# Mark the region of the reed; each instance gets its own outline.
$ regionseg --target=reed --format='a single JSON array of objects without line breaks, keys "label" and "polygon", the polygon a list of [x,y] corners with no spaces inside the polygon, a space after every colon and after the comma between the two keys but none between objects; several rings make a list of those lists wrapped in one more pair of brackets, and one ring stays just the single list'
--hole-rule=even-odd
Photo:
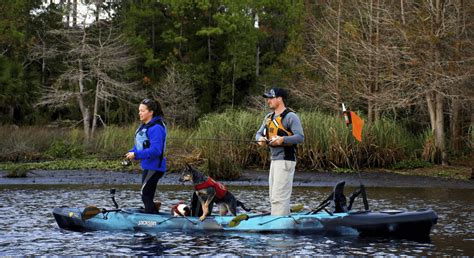
[{"label": "reed", "polygon": [[367,157],[367,166],[374,167],[387,167],[407,157],[416,147],[416,138],[403,127],[395,122],[385,119],[381,119],[368,126],[367,141],[365,145],[368,154]]},{"label": "reed", "polygon": [[248,112],[240,111],[229,111],[219,114],[211,114],[204,117],[199,121],[199,125],[195,132],[191,135],[190,140],[195,139],[202,139],[193,142],[195,148],[199,149],[199,153],[205,161],[203,169],[211,176],[217,178],[225,178],[230,179],[240,177],[241,169],[255,161],[255,157],[259,155],[256,144],[252,142],[254,139],[254,134],[261,122],[257,115]]},{"label": "reed", "polygon": [[349,139],[349,131],[346,129],[341,117],[327,115],[317,111],[312,112],[303,112],[299,113],[305,136],[305,142],[298,147],[298,167],[309,169],[335,168],[343,166],[347,163]]},{"label": "reed", "polygon": [[93,141],[90,143],[91,147],[90,152],[103,157],[120,159],[118,158],[122,157],[129,150],[133,147],[134,140],[133,139],[134,133],[136,129],[135,126],[131,125],[120,127],[112,125],[99,131]]},{"label": "reed", "polygon": [[[363,167],[389,167],[403,160],[418,159],[433,160],[434,151],[433,135],[429,132],[419,135],[413,135],[400,124],[392,120],[382,119],[364,127],[362,143],[355,141],[344,123],[342,118],[317,111],[310,112],[298,112],[305,132],[305,140],[303,144],[298,145],[298,161],[297,165],[299,170],[319,170],[348,171]],[[178,127],[168,128],[167,148],[166,152],[168,169],[173,171],[180,170],[186,162],[199,166],[212,177],[229,179],[238,178],[243,168],[254,167],[267,168],[269,163],[269,150],[254,143],[255,133],[263,121],[264,113],[231,110],[218,114],[210,114],[201,118],[196,128],[182,128]],[[0,137],[0,161],[19,161],[46,160],[66,158],[95,158],[99,160],[117,160],[112,162],[119,163],[121,158],[133,145],[133,137],[137,125],[109,126],[98,131],[95,138],[86,144],[81,130],[38,127],[23,127],[16,130],[6,126],[0,128],[0,133],[8,137]],[[112,169],[121,169],[114,164]],[[102,163],[105,167],[112,163]],[[88,163],[86,167],[92,167]]]},{"label": "reed", "polygon": [[52,142],[68,139],[69,130],[67,129],[50,128],[35,126],[31,126],[18,128],[9,126],[1,126],[0,129],[0,148],[0,161],[11,161],[34,160],[38,160],[43,158],[44,154],[51,146]]}]

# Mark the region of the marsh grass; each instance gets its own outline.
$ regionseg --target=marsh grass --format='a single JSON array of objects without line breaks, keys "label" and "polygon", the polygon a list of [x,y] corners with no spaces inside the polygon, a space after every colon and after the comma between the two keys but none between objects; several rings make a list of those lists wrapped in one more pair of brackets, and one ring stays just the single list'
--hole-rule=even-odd
[{"label": "marsh grass", "polygon": [[210,114],[199,120],[199,125],[195,132],[191,135],[190,140],[195,139],[202,139],[204,140],[194,142],[196,148],[200,150],[199,152],[201,156],[205,161],[202,169],[211,176],[217,178],[226,178],[231,179],[240,177],[241,169],[255,162],[255,157],[260,155],[257,150],[257,146],[253,142],[255,132],[260,124],[259,118],[254,114],[242,111],[228,111],[221,114]]},{"label": "marsh grass", "polygon": [[[364,127],[362,143],[355,141],[341,118],[315,111],[313,112],[299,112],[305,134],[305,143],[298,145],[298,161],[297,165],[299,170],[331,170],[337,172],[346,172],[353,171],[359,167],[390,167],[404,160],[423,160],[430,161],[433,157],[433,136],[428,132],[418,136],[412,134],[401,125],[394,121],[383,119]],[[252,142],[265,114],[242,111],[228,111],[220,114],[210,114],[201,118],[195,128],[168,128],[167,148],[166,152],[168,169],[174,171],[181,170],[185,163],[196,165],[213,177],[229,179],[238,178],[243,168],[254,167],[267,168],[269,163],[269,150]],[[84,138],[81,130],[38,127],[26,127],[13,130],[8,127],[0,127],[0,133],[7,136],[0,138],[0,161],[22,162],[43,160],[44,166],[32,162],[26,169],[68,169],[77,168],[125,170],[138,168],[137,164],[128,169],[119,165],[122,157],[133,145],[133,137],[137,124],[126,126],[109,126],[98,131],[96,137],[88,143],[84,143]],[[81,166],[80,159],[85,160]]]}]

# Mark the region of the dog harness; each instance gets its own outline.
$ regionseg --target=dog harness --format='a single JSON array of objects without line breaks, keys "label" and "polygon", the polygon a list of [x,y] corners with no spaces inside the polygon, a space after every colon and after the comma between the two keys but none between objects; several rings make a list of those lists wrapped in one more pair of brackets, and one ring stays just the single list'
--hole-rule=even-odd
[{"label": "dog harness", "polygon": [[[274,112],[266,118],[266,125],[264,129],[264,134],[267,139],[271,139],[277,136],[289,136],[293,135],[290,129],[286,129],[283,125],[282,121],[285,116],[289,113],[294,111],[287,108],[280,115],[275,118],[275,114]],[[282,147],[284,148],[285,156],[284,160],[295,160],[296,145],[292,144],[283,144]]]},{"label": "dog harness", "polygon": [[212,187],[214,188],[216,192],[216,196],[218,199],[222,199],[224,197],[227,192],[227,190],[225,186],[220,183],[217,182],[210,177],[208,177],[208,179],[204,182],[195,186],[195,190],[200,190],[205,188]]}]

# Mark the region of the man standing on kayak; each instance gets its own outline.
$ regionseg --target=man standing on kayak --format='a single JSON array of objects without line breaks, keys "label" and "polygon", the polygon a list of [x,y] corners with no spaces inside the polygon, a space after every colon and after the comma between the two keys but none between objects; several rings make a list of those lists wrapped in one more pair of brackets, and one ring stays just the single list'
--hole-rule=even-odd
[{"label": "man standing on kayak", "polygon": [[164,155],[166,143],[166,127],[163,118],[163,112],[160,103],[156,101],[148,98],[143,100],[139,106],[139,118],[141,123],[135,134],[135,143],[133,148],[125,155],[128,160],[139,160],[143,170],[142,177],[141,197],[145,207],[145,213],[150,213],[155,214],[159,212],[153,201],[158,181],[164,174],[166,170],[166,159]]},{"label": "man standing on kayak", "polygon": [[263,95],[267,100],[267,103],[272,112],[266,115],[262,124],[256,134],[256,140],[260,146],[269,145],[271,152],[271,160],[269,178],[269,194],[271,205],[271,215],[275,216],[280,215],[288,215],[290,212],[290,200],[292,191],[293,179],[296,163],[296,144],[304,142],[304,135],[300,120],[294,111],[286,107],[287,97],[287,91],[281,88],[273,88]]}]

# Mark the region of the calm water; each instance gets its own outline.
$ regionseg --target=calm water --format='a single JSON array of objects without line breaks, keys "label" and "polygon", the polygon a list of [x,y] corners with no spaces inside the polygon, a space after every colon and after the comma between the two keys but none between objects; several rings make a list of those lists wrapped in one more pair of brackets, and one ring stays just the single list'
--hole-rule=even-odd
[{"label": "calm water", "polygon": [[[396,239],[344,237],[317,235],[307,235],[224,233],[164,233],[156,235],[149,235],[141,233],[101,232],[78,233],[59,229],[51,213],[54,207],[66,205],[75,206],[95,205],[109,208],[113,206],[108,196],[109,186],[59,186],[0,186],[0,255],[151,255],[316,255],[320,254],[349,255],[474,255],[474,222],[472,205],[474,198],[474,191],[470,190],[439,189],[373,188],[367,189],[371,210],[399,208],[413,210],[425,208],[432,208],[438,213],[439,221],[432,232],[430,242],[420,242]],[[267,187],[231,187],[232,192],[249,206],[257,210],[267,210]],[[331,192],[331,188],[294,188],[293,203],[303,203],[309,207],[314,207]],[[189,186],[159,186],[157,195],[163,203],[162,210],[181,200],[188,200],[191,193]],[[141,205],[138,186],[118,186],[116,199],[122,207],[136,207]],[[346,189],[346,195],[350,195],[352,189]]]}]

